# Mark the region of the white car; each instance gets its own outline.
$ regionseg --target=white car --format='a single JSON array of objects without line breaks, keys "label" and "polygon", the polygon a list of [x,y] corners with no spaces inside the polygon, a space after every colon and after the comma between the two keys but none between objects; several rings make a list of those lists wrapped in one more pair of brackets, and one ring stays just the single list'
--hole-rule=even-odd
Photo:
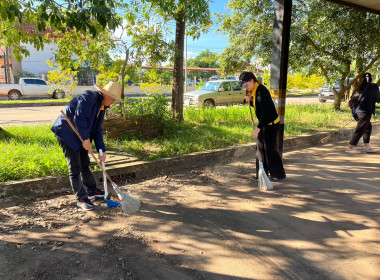
[{"label": "white car", "polygon": [[218,80],[214,81],[209,81],[204,84],[199,90],[190,92],[184,94],[184,106],[197,107],[212,107],[220,105],[225,105],[240,104],[244,103],[244,99],[246,91],[241,89],[239,81],[235,80]]},{"label": "white car", "polygon": [[20,78],[20,84],[0,84],[0,96],[7,96],[9,100],[18,100],[21,96],[34,97],[51,97],[57,99],[65,97],[65,92],[56,85],[48,85],[43,79],[37,78]]}]

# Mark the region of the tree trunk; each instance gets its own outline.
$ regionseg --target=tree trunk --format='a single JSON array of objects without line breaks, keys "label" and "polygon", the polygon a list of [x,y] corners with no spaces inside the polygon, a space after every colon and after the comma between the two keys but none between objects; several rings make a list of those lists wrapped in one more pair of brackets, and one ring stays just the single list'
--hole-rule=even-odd
[{"label": "tree trunk", "polygon": [[183,72],[184,50],[185,27],[184,12],[182,11],[178,13],[178,17],[176,20],[176,25],[175,48],[174,60],[173,75],[172,102],[172,117],[180,121],[183,121],[183,103],[184,85]]},{"label": "tree trunk", "polygon": [[341,101],[344,94],[344,92],[339,92],[339,93],[334,95],[334,110],[336,111],[340,111]]},{"label": "tree trunk", "polygon": [[121,97],[124,101],[124,94],[125,78],[125,71],[129,58],[129,50],[130,49],[126,48],[126,56],[124,61],[123,66],[121,70],[121,74],[122,84],[121,83],[122,87]]},{"label": "tree trunk", "polygon": [[[129,50],[130,49],[126,48],[126,56],[124,61],[123,66],[121,70],[121,83],[122,89],[121,96],[122,100],[124,101],[125,95],[124,97],[125,78],[125,71],[129,58]],[[122,104],[123,118],[126,119],[125,104],[124,102],[123,103]]]}]

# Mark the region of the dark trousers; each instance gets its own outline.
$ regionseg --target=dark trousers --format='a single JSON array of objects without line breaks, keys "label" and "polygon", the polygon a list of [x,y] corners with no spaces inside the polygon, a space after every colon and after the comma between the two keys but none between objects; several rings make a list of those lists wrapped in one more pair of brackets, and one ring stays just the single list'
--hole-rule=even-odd
[{"label": "dark trousers", "polygon": [[90,159],[87,151],[82,146],[79,151],[74,151],[64,143],[61,138],[57,137],[58,142],[62,149],[68,164],[69,172],[69,177],[72,188],[74,193],[78,198],[87,198],[87,193],[83,186],[86,186],[89,192],[95,192],[97,184],[89,168],[90,163]]},{"label": "dark trousers", "polygon": [[273,177],[280,179],[286,177],[285,171],[283,165],[282,160],[279,153],[277,149],[277,134],[279,127],[279,123],[276,124],[264,126],[260,131],[257,137],[257,146],[259,150],[262,160],[264,168],[267,174]]},{"label": "dark trousers", "polygon": [[363,137],[363,140],[364,144],[368,144],[370,142],[370,138],[372,130],[372,125],[370,121],[371,119],[371,114],[359,113],[358,113],[354,115],[354,119],[358,122],[356,127],[349,143],[351,145],[357,146],[358,143],[361,137]]}]

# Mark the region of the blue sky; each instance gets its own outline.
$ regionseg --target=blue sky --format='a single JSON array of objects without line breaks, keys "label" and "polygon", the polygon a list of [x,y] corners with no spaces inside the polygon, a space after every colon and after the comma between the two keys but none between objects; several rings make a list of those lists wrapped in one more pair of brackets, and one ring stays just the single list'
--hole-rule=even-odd
[{"label": "blue sky", "polygon": [[[215,34],[215,30],[219,27],[216,25],[210,28],[212,29],[206,34],[202,34],[199,39],[194,41],[190,38],[187,38],[187,54],[188,58],[192,58],[198,55],[203,51],[207,49],[207,48],[214,52],[221,53],[226,46],[228,46],[228,40],[227,36],[220,34],[222,33]],[[228,0],[214,0],[214,3],[210,3],[210,9],[211,13],[225,13],[228,11],[224,8],[228,4]]]},{"label": "blue sky", "polygon": [[[201,34],[200,38],[194,40],[190,37],[187,38],[187,58],[193,58],[200,54],[200,53],[208,48],[210,51],[217,52],[219,55],[227,45],[228,47],[228,37],[220,33],[215,33],[219,26],[220,25],[215,25],[210,28],[210,31],[206,34]],[[210,10],[212,18],[216,20],[216,18],[212,13],[227,13],[227,9],[224,8],[228,4],[229,0],[213,0],[213,3],[210,3]],[[174,21],[169,24],[173,29],[173,39],[174,41],[175,27],[175,23]],[[120,35],[121,29],[117,29],[115,33],[118,37]],[[120,55],[123,59],[124,53]],[[163,63],[164,65],[167,63]]]}]

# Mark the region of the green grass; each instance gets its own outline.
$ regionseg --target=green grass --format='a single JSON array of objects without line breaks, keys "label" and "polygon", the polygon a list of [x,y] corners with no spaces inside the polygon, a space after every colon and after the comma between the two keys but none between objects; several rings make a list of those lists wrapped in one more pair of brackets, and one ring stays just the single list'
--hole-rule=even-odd
[{"label": "green grass", "polygon": [[[106,140],[106,144],[109,148],[126,151],[141,159],[150,160],[195,152],[220,148],[253,142],[252,129],[249,110],[247,106],[232,106],[227,108],[185,109],[184,114],[185,122],[179,124],[171,122],[167,127],[164,134],[151,140],[146,140],[128,136],[118,140]],[[67,175],[68,171],[66,162],[60,147],[50,129],[50,125],[41,125],[26,127],[5,127],[0,133],[0,182],[29,178],[48,176]],[[349,109],[343,105],[343,112],[334,112],[332,104],[299,106],[295,105],[287,105],[286,109],[285,130],[285,137],[335,130],[352,118]],[[380,121],[380,108],[372,121]]]},{"label": "green grass", "polygon": [[51,175],[58,175],[67,174],[68,171],[63,154],[54,136],[50,131],[50,126],[44,125],[39,126],[21,127],[14,126],[5,128],[7,129],[0,131],[0,181],[15,180],[27,178],[33,178]]},{"label": "green grass", "polygon": [[318,95],[318,91],[313,91],[315,92],[308,90],[310,91],[306,91],[294,90],[296,91],[291,91],[286,94],[288,97],[291,96],[313,96]]}]

